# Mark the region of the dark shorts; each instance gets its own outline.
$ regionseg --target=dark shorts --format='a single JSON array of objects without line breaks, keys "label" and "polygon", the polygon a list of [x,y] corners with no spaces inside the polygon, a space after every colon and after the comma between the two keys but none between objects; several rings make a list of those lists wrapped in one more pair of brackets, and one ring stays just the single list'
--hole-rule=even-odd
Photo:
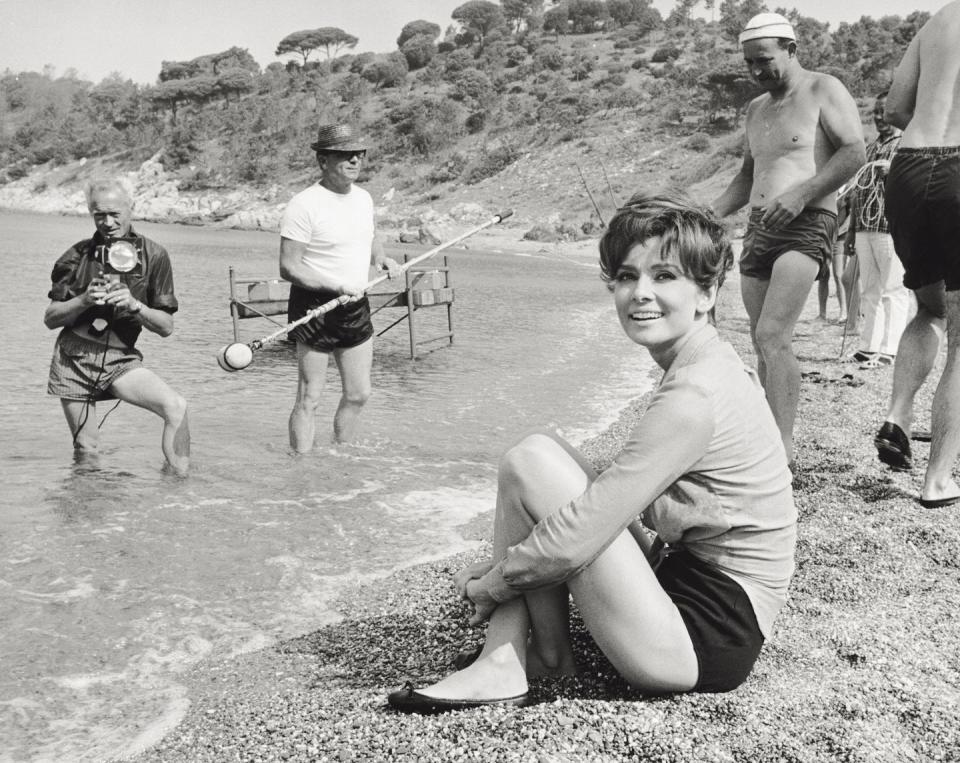
[{"label": "dark shorts", "polygon": [[[318,351],[328,353],[336,349],[348,349],[362,344],[373,336],[374,330],[371,319],[369,301],[363,296],[360,300],[344,304],[305,323],[289,332],[289,337]],[[292,284],[288,305],[288,321],[292,322],[302,317],[311,310],[339,297],[339,293],[329,290],[309,291]]]},{"label": "dark shorts", "polygon": [[77,335],[66,330],[60,333],[56,342],[51,362],[48,385],[48,394],[64,399],[80,401],[98,401],[116,399],[110,389],[111,385],[125,373],[142,366],[142,354],[136,349],[118,349]]},{"label": "dark shorts", "polygon": [[960,290],[960,145],[951,147],[900,148],[893,158],[886,184],[886,213],[896,252],[904,267],[904,286],[915,289],[942,281],[948,291]]},{"label": "dark shorts", "polygon": [[743,241],[743,250],[739,264],[740,274],[769,281],[776,260],[788,251],[797,251],[810,257],[818,263],[819,268],[816,278],[822,278],[829,274],[829,263],[837,237],[838,223],[836,214],[827,210],[812,208],[804,209],[787,227],[772,231],[760,227],[759,222],[763,214],[763,209],[753,208],[750,214],[747,232]]},{"label": "dark shorts", "polygon": [[746,679],[759,654],[764,641],[748,596],[739,584],[725,574],[686,551],[669,552],[657,567],[656,575],[661,585],[679,610],[689,633],[699,666],[699,677],[693,692],[725,692],[735,689]]}]

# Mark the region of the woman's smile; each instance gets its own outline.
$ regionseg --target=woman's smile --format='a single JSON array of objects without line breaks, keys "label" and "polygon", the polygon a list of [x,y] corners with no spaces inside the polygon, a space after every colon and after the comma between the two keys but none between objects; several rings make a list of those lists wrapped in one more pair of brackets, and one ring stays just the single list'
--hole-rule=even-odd
[{"label": "woman's smile", "polygon": [[668,367],[679,347],[691,332],[706,322],[706,316],[714,301],[714,295],[705,291],[685,273],[677,257],[671,254],[664,258],[661,253],[662,241],[661,237],[653,237],[632,246],[617,272],[614,281],[614,298],[622,327],[629,338],[648,349],[656,362],[664,368]]}]

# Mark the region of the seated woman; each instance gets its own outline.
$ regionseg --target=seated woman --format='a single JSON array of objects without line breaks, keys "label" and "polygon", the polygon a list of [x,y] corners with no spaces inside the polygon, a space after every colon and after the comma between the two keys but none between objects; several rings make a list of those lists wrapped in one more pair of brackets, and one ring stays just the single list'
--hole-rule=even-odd
[{"label": "seated woman", "polygon": [[576,672],[568,624],[568,596],[572,595],[588,631],[617,671],[634,687],[651,693],[731,691],[747,677],[785,599],[794,564],[796,517],[787,462],[779,432],[756,377],[719,336],[711,321],[719,287],[732,263],[732,252],[719,221],[678,197],[637,195],[615,214],[599,245],[601,270],[612,291],[621,326],[629,338],[646,349],[666,374],[618,458],[599,476],[579,452],[553,432],[528,435],[503,456],[499,471],[492,562],[472,565],[457,575],[454,583],[475,608],[471,623],[489,622],[484,645],[475,662],[426,688],[393,691],[388,704],[404,712],[433,713],[497,703],[527,704],[527,676]]}]

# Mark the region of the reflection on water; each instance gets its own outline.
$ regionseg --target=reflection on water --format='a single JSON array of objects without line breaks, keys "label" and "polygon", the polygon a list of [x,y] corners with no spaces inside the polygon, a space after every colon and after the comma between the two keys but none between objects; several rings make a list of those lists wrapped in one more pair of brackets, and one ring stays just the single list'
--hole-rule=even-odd
[{"label": "reflection on water", "polygon": [[[177,676],[206,655],[228,655],[262,647],[275,639],[308,631],[339,615],[330,603],[345,584],[469,546],[458,531],[466,521],[492,507],[496,458],[505,443],[532,425],[555,424],[576,440],[600,428],[647,385],[648,360],[621,337],[607,292],[588,263],[456,250],[451,257],[457,291],[456,343],[411,362],[403,326],[378,339],[373,376],[374,395],[363,414],[360,442],[345,447],[329,445],[336,383],[324,400],[316,452],[296,458],[289,453],[286,428],[296,380],[292,348],[282,343],[269,346],[242,372],[226,375],[215,363],[216,350],[232,339],[227,304],[227,267],[235,264],[240,274],[275,275],[277,242],[273,235],[144,225],[143,230],[170,249],[181,306],[173,338],[142,337],[145,362],[189,398],[194,470],[186,480],[163,473],[159,420],[145,412],[123,404],[105,420],[97,466],[74,466],[67,427],[57,402],[44,394],[53,334],[42,327],[50,267],[60,252],[90,231],[86,220],[3,214],[5,237],[0,252],[6,272],[18,272],[18,290],[0,308],[8,344],[5,372],[0,379],[0,409],[6,433],[2,455],[5,490],[0,499],[0,647],[4,669],[0,675],[0,758],[102,759],[150,742],[181,715],[187,702]],[[246,321],[245,340],[270,333],[270,324]],[[422,317],[442,322],[442,310]]]}]

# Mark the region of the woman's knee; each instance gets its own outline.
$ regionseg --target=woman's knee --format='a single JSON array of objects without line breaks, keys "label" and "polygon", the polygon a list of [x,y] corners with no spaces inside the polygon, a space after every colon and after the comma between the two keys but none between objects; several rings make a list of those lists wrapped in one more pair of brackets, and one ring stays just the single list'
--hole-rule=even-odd
[{"label": "woman's knee", "polygon": [[506,450],[500,459],[499,468],[499,474],[501,478],[522,480],[539,471],[547,463],[551,456],[551,451],[563,451],[560,446],[548,433],[539,431],[527,435]]}]

